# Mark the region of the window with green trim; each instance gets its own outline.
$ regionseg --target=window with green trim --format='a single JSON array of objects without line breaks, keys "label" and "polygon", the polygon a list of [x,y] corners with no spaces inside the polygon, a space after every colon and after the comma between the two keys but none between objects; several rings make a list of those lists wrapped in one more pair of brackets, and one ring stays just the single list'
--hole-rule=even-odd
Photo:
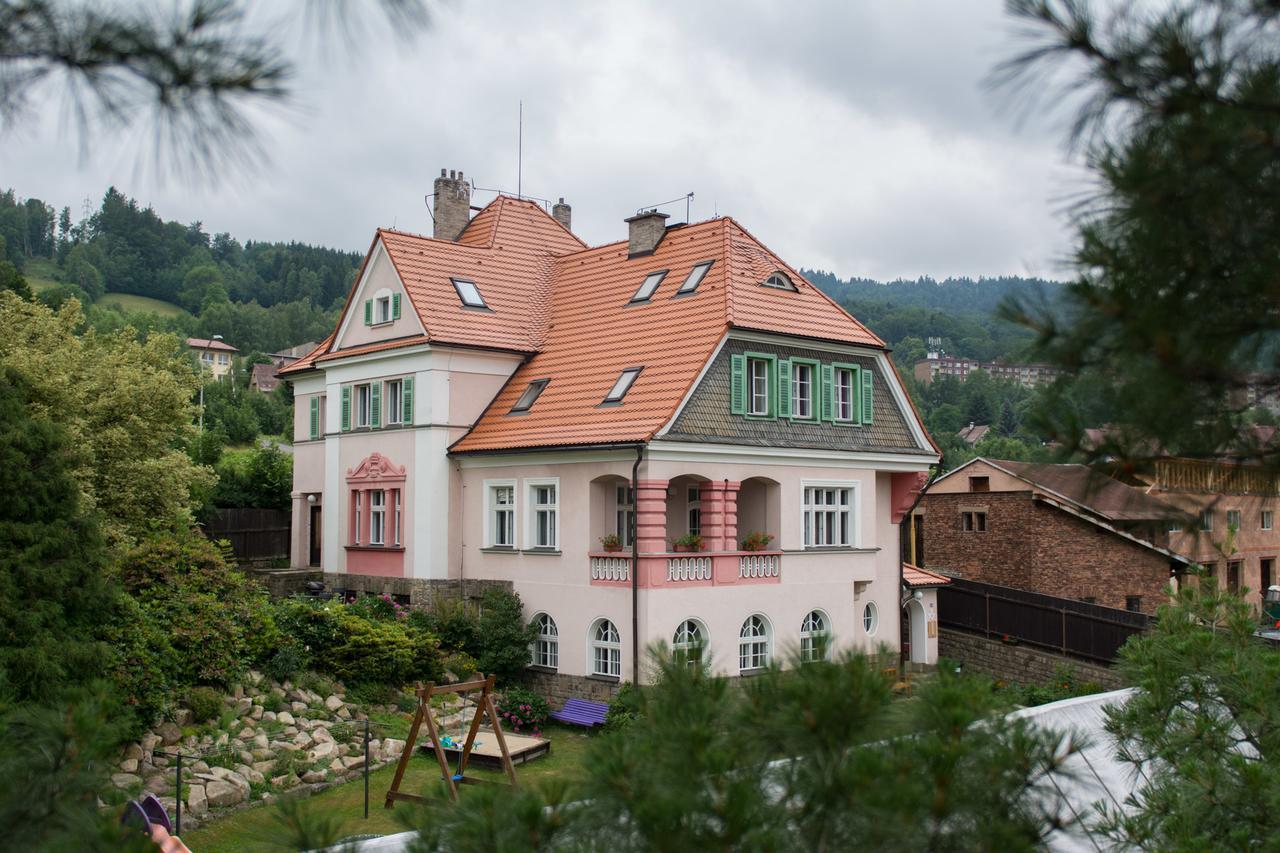
[{"label": "window with green trim", "polygon": [[835,363],[832,367],[832,420],[838,423],[857,424],[859,415],[858,397],[860,385],[859,376],[859,368],[855,365]]},{"label": "window with green trim", "polygon": [[770,417],[773,413],[773,399],[772,388],[774,384],[773,375],[773,358],[747,356],[747,381],[748,399],[747,414],[759,417]]},{"label": "window with green trim", "polygon": [[790,359],[790,390],[791,394],[790,409],[791,418],[799,420],[815,420],[817,416],[817,403],[821,390],[819,382],[819,362],[797,359]]}]

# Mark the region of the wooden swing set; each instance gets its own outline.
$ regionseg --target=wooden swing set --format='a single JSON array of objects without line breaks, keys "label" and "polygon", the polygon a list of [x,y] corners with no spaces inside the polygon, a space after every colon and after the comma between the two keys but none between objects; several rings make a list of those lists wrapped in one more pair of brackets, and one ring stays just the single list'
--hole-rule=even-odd
[{"label": "wooden swing set", "polygon": [[[447,784],[451,799],[456,802],[458,797],[457,784],[479,784],[487,781],[466,776],[466,770],[482,718],[487,716],[500,749],[502,765],[510,785],[517,785],[514,768],[492,696],[496,677],[476,673],[474,680],[447,685],[425,684],[417,687],[418,707],[385,802],[385,808],[390,809],[396,800],[423,801],[423,796],[406,793],[399,790],[421,727],[424,722],[442,773],[443,781]],[[460,756],[456,775],[451,768],[442,741],[440,729],[429,701],[433,695],[466,694],[476,690],[481,690],[476,712],[472,719]]]}]

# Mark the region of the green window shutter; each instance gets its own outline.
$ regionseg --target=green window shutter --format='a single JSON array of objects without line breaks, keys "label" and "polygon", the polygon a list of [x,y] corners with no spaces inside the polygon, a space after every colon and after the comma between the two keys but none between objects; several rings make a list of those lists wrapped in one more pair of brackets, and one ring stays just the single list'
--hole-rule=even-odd
[{"label": "green window shutter", "polygon": [[351,386],[343,386],[341,390],[341,431],[347,431],[351,429]]},{"label": "green window shutter", "polygon": [[372,382],[370,392],[370,426],[376,428],[381,425],[380,410],[380,403],[382,382]]},{"label": "green window shutter", "polygon": [[392,318],[396,320],[401,318],[401,293],[394,293],[392,296]]},{"label": "green window shutter", "polygon": [[789,359],[779,359],[776,364],[777,372],[777,403],[775,410],[779,417],[791,417],[791,363]]},{"label": "green window shutter", "polygon": [[833,421],[835,414],[834,389],[834,367],[830,364],[821,364],[821,399],[820,418],[825,421]]},{"label": "green window shutter", "polygon": [[364,305],[364,325],[372,325],[373,315],[373,299],[366,299]]},{"label": "green window shutter", "polygon": [[320,406],[320,398],[314,395],[310,400],[310,439],[318,439],[320,432],[319,414]]},{"label": "green window shutter", "polygon": [[746,356],[742,354],[732,354],[731,359],[731,381],[730,385],[731,407],[731,414],[743,415],[746,411]]},{"label": "green window shutter", "polygon": [[873,397],[873,374],[871,370],[863,369],[861,373],[861,423],[866,424],[872,423]]},{"label": "green window shutter", "polygon": [[402,405],[403,409],[402,418],[402,422],[406,425],[412,425],[414,417],[413,390],[414,386],[414,377],[405,377],[402,382]]}]

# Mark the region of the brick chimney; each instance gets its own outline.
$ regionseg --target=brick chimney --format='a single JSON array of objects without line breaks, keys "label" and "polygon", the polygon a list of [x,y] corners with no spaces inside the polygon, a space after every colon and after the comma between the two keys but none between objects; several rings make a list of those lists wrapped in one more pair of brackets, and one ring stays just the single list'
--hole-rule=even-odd
[{"label": "brick chimney", "polygon": [[554,204],[551,211],[552,217],[562,225],[567,230],[571,230],[571,206],[565,202],[563,197],[560,197],[558,203]]},{"label": "brick chimney", "polygon": [[660,213],[653,209],[638,214],[625,220],[629,227],[629,246],[628,257],[636,257],[652,254],[665,233],[665,220],[669,218],[668,214]]},{"label": "brick chimney", "polygon": [[470,221],[470,187],[464,176],[462,171],[442,170],[440,176],[434,180],[434,238],[456,241]]}]

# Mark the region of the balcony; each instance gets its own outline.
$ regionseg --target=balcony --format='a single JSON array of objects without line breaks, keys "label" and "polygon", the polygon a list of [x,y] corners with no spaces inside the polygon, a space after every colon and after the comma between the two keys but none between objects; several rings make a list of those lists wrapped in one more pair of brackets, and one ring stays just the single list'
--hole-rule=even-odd
[{"label": "balcony", "polygon": [[[677,552],[640,554],[637,585],[642,588],[712,586],[781,583],[782,555],[780,551],[758,552],[731,551],[727,552]],[[608,586],[630,586],[632,557],[620,551],[589,554],[589,577],[591,585]]]}]

